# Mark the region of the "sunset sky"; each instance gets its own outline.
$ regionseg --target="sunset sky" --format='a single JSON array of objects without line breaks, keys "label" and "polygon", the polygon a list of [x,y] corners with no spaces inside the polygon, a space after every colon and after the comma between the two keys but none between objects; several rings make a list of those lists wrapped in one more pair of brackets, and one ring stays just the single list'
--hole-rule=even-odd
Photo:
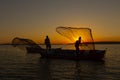
[{"label": "sunset sky", "polygon": [[52,43],[66,43],[70,41],[64,37],[60,35],[56,32],[56,27],[60,26],[77,27],[87,27],[92,29],[92,30],[94,41],[120,41],[120,0],[0,0],[0,43],[10,43],[14,37],[28,38],[38,43],[44,43],[45,36],[48,35],[50,38]]}]

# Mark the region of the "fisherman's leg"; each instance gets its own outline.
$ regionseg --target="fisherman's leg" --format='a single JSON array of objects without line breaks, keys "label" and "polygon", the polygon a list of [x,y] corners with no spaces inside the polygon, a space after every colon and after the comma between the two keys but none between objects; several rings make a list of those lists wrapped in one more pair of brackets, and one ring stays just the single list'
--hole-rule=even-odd
[{"label": "fisherman's leg", "polygon": [[49,50],[51,50],[51,45],[49,45]]},{"label": "fisherman's leg", "polygon": [[79,48],[76,48],[76,56],[80,55],[79,54]]}]

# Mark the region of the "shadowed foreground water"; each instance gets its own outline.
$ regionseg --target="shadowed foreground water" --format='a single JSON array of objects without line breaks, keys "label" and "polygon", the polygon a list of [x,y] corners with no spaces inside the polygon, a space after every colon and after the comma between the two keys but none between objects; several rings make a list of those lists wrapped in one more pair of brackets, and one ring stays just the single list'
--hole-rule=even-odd
[{"label": "shadowed foreground water", "polygon": [[99,49],[106,49],[107,47],[107,52],[104,61],[90,61],[86,60],[76,61],[69,60],[55,59],[41,59],[39,54],[26,54],[26,52],[10,46],[11,45],[1,45],[0,48],[0,80],[119,80],[120,78],[120,51],[119,49],[120,45],[114,45],[108,44],[110,45],[97,45],[96,47]]}]

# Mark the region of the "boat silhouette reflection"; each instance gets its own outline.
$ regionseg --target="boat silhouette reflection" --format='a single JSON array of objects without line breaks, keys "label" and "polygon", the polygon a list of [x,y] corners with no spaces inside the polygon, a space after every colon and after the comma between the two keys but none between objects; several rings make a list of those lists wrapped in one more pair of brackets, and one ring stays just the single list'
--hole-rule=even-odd
[{"label": "boat silhouette reflection", "polygon": [[41,65],[43,66],[40,65],[41,69],[40,67],[40,75],[42,70],[42,73],[41,78],[45,80],[79,80],[94,79],[99,80],[99,77],[103,78],[106,76],[98,76],[105,72],[105,63],[102,59],[102,61],[85,61],[87,60],[79,61],[65,60],[57,59],[40,59],[40,64],[43,64]]}]

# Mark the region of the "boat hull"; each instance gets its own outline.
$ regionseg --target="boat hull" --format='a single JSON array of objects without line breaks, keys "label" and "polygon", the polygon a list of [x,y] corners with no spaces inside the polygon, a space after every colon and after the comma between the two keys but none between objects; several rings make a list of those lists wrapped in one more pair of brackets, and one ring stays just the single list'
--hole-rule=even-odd
[{"label": "boat hull", "polygon": [[27,52],[30,53],[40,53],[42,59],[43,58],[52,58],[61,59],[65,59],[80,60],[96,60],[103,59],[105,55],[105,52],[107,51],[103,50],[80,50],[80,52],[77,56],[76,53],[76,51],[74,50],[69,50],[57,49],[53,49],[46,51],[48,50],[42,49],[43,50],[39,49],[27,48]]},{"label": "boat hull", "polygon": [[103,59],[104,57],[105,51],[103,50],[97,50],[91,51],[93,50],[87,51],[82,50],[77,56],[74,50],[61,50],[61,51],[53,53],[49,53],[49,52],[45,54],[41,54],[41,55],[44,59],[45,57],[48,58],[54,58],[63,59],[67,59],[80,60],[85,59],[83,60],[87,59],[85,60],[91,59],[92,60]]}]

